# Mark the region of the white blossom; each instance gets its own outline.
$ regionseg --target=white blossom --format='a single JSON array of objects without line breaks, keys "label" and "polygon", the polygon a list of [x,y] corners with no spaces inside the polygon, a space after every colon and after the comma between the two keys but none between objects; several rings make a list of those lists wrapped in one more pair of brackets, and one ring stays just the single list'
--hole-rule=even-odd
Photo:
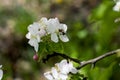
[{"label": "white blossom", "polygon": [[32,47],[33,46],[36,52],[38,52],[39,43],[38,45],[38,43],[42,41],[41,38],[42,37],[45,35],[46,35],[46,31],[44,29],[43,25],[40,24],[36,22],[32,23],[34,24],[28,26],[28,31],[30,31],[26,34],[26,38],[30,39],[29,40],[28,44],[29,43]]},{"label": "white blossom", "polygon": [[70,61],[68,62],[67,60],[63,60],[59,63],[55,64],[59,69],[61,73],[66,74],[70,73],[69,72],[73,73],[77,73],[77,69],[73,67],[72,61],[71,63]]},{"label": "white blossom", "polygon": [[66,37],[67,25],[63,24],[60,24],[59,29],[59,35],[60,39],[64,42],[68,42],[69,40],[67,36]]},{"label": "white blossom", "polygon": [[37,23],[33,23],[33,24],[28,26],[28,31],[29,31],[26,36],[27,39],[28,37],[29,41],[28,43],[32,46],[33,46],[36,52],[38,51],[38,45],[39,47],[38,43],[42,40],[40,40],[40,35],[38,34],[42,33],[40,31],[40,25]]},{"label": "white blossom", "polygon": [[68,78],[67,74],[64,74],[59,71],[59,68],[57,72],[57,70],[54,66],[51,71],[52,74],[54,79],[57,80],[61,80],[59,79],[66,80]]},{"label": "white blossom", "polygon": [[[0,69],[0,80],[2,79],[3,75],[3,70]],[[2,68],[2,65],[0,65],[0,68]]]},{"label": "white blossom", "polygon": [[44,74],[45,77],[49,80],[65,80],[69,77],[68,76],[67,74],[64,74],[58,71],[60,70],[56,69],[58,68],[52,67],[51,71],[49,71],[45,73]]},{"label": "white blossom", "polygon": [[30,31],[26,34],[26,38],[29,39],[28,43],[32,46],[33,46],[36,52],[38,52],[39,44],[42,40],[42,37],[49,35],[51,36],[51,40],[56,43],[59,41],[59,37],[60,39],[60,40],[64,42],[68,42],[69,40],[67,36],[66,35],[67,29],[67,25],[63,24],[61,24],[57,18],[50,18],[48,21],[48,19],[44,17],[39,20],[41,21],[35,22],[32,24],[28,26],[28,31]]},{"label": "white blossom", "polygon": [[49,71],[45,73],[44,72],[44,76],[48,79],[46,80],[67,80],[68,76],[67,74],[62,74],[64,73],[58,72],[60,71],[56,69],[58,68],[52,67],[51,71]]},{"label": "white blossom", "polygon": [[50,20],[49,18],[47,25],[48,25],[47,30],[50,35],[51,33],[51,39],[52,41],[57,43],[59,41],[58,37],[58,35],[63,42],[68,42],[69,40],[67,36],[66,37],[67,25],[63,24],[60,24],[59,20],[57,18],[53,19],[55,18],[51,18]]},{"label": "white blossom", "polygon": [[52,71],[49,71],[45,73],[44,74],[45,77],[49,80],[67,80],[68,76],[68,75],[70,72],[74,74],[76,74],[78,72],[76,68],[74,67],[73,66],[72,62],[69,61],[69,63],[67,60],[63,60],[59,63],[56,63],[54,68],[53,66],[51,70]]},{"label": "white blossom", "polygon": [[115,7],[114,5],[113,10],[119,12],[120,10],[120,1],[117,1]]},{"label": "white blossom", "polygon": [[69,62],[68,66],[69,64],[69,71],[74,74],[75,74],[79,71],[73,66],[72,62]]}]

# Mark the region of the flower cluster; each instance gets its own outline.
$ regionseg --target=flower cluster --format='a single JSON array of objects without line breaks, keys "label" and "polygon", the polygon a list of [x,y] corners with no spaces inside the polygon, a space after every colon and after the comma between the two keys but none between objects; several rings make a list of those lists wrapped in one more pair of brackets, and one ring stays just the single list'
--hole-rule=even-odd
[{"label": "flower cluster", "polygon": [[[3,71],[0,69],[0,79],[1,80],[3,76]],[[0,68],[3,68],[2,67],[2,65],[0,65]]]},{"label": "flower cluster", "polygon": [[56,63],[54,68],[53,66],[51,70],[52,71],[49,71],[45,73],[44,74],[45,77],[49,80],[67,80],[68,76],[68,75],[70,72],[74,74],[75,74],[79,71],[74,67],[73,66],[72,62],[69,61],[69,63],[67,60],[63,60],[59,63]]},{"label": "flower cluster", "polygon": [[115,0],[113,1],[117,4],[113,7],[113,10],[119,12],[120,10],[120,0]]},{"label": "flower cluster", "polygon": [[66,37],[67,25],[65,24],[61,24],[57,18],[53,18],[49,19],[45,18],[41,18],[40,21],[36,22],[35,22],[32,24],[28,26],[28,31],[30,31],[26,34],[26,38],[30,39],[29,40],[28,44],[29,43],[32,47],[33,46],[36,52],[38,52],[39,43],[42,41],[42,37],[49,35],[51,36],[51,40],[56,43],[59,41],[59,37],[60,39],[60,40],[64,42],[68,42],[69,40],[67,36]]}]

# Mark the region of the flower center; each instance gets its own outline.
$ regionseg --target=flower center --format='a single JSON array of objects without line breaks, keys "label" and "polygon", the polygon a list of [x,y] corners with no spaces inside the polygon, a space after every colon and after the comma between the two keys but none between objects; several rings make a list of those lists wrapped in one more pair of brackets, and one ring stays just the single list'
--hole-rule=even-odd
[{"label": "flower center", "polygon": [[65,35],[66,34],[63,29],[59,29],[60,35]]},{"label": "flower center", "polygon": [[31,38],[36,38],[36,36],[35,35],[31,35]]}]

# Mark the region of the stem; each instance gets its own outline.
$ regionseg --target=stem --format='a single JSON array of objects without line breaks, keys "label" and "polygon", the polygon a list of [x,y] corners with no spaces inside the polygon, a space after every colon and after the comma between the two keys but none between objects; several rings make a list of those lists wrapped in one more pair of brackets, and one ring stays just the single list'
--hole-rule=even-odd
[{"label": "stem", "polygon": [[78,59],[72,58],[68,56],[65,54],[55,52],[52,54],[46,55],[48,56],[44,59],[43,60],[44,64],[47,60],[48,61],[49,58],[56,56],[60,56],[66,59],[69,59],[79,64],[80,64],[80,66],[76,68],[79,69],[80,69],[85,66],[89,64],[92,64],[94,68],[96,62],[97,62],[105,58],[118,53],[120,52],[120,49],[118,49],[113,51],[112,51],[104,54],[95,58],[91,59],[87,61],[82,61],[82,62]]},{"label": "stem", "polygon": [[47,55],[47,56],[44,60],[43,58],[43,62],[45,62],[50,58],[56,56],[60,56],[66,59],[69,59],[79,64],[80,62],[80,60],[76,59],[70,57],[65,54],[60,53],[56,52],[55,52],[52,54]]},{"label": "stem", "polygon": [[80,60],[67,56],[67,55],[55,52],[53,53],[57,55],[58,55],[64,58],[69,59],[77,63],[80,63]]},{"label": "stem", "polygon": [[115,50],[104,54],[100,56],[93,59],[89,59],[91,60],[81,62],[79,67],[76,69],[80,69],[85,66],[89,64],[94,64],[100,60],[102,60],[102,59],[112,55],[114,54],[118,54],[116,53],[120,52],[120,49],[116,50]]}]

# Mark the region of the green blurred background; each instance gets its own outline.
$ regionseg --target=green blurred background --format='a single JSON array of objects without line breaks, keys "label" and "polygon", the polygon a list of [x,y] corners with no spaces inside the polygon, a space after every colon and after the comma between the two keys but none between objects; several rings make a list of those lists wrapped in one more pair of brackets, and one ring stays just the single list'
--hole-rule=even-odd
[{"label": "green blurred background", "polygon": [[[58,17],[60,21],[60,22],[64,23],[68,25],[68,30],[67,34],[70,40],[68,43],[62,43],[64,44],[64,48],[63,52],[70,56],[74,58],[77,58],[83,61],[91,59],[110,51],[120,48],[120,22],[114,22],[115,20],[116,19],[120,17],[120,13],[118,12],[113,11],[113,6],[116,4],[111,0],[0,0],[0,64],[4,65],[3,66],[2,68],[4,71],[4,75],[3,80],[45,80],[43,73],[48,70],[57,62],[61,60],[56,57],[55,57],[51,59],[45,64],[41,62],[41,63],[35,62],[32,58],[35,52],[34,53],[33,47],[32,47],[27,43],[28,41],[25,37],[26,33],[28,32],[27,29],[28,25],[31,24],[36,21],[43,17],[51,18],[52,17]],[[89,80],[120,80],[120,55],[114,55],[112,56],[104,59],[100,61],[96,64],[95,68],[91,69],[91,65],[89,65],[85,67],[80,70],[80,73],[85,75],[88,79]],[[76,78],[72,80],[80,80]]]}]

